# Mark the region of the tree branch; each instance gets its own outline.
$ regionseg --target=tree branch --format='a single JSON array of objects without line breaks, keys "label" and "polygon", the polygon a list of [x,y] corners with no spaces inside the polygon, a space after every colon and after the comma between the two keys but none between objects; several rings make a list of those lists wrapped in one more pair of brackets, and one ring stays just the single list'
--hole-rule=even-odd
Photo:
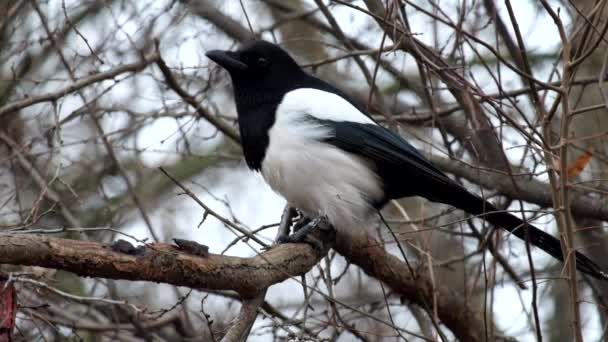
[{"label": "tree branch", "polygon": [[189,0],[184,3],[186,3],[190,11],[191,11],[198,16],[207,20],[220,29],[229,36],[241,42],[247,41],[256,38],[250,31],[234,19],[226,15],[216,8],[210,1]]},{"label": "tree branch", "polygon": [[462,296],[436,284],[433,286],[429,277],[418,273],[412,274],[407,265],[397,257],[386,252],[380,244],[375,243],[362,236],[345,239],[337,238],[334,249],[352,263],[360,267],[369,275],[384,282],[403,298],[419,306],[424,307],[424,303],[431,303],[436,300],[437,313],[440,321],[448,327],[460,341],[481,341],[485,339],[484,330],[484,322],[481,316],[471,307],[470,303],[464,302]]},{"label": "tree branch", "polygon": [[90,85],[104,80],[111,79],[123,73],[140,71],[150,64],[155,62],[159,59],[160,55],[156,52],[143,57],[141,61],[129,64],[122,65],[104,72],[97,73],[79,80],[73,83],[68,86],[57,91],[37,96],[28,97],[23,99],[12,102],[0,107],[0,117],[6,114],[15,112],[16,111],[38,103],[45,102],[54,101],[60,98],[76,91]]},{"label": "tree branch", "polygon": [[[444,171],[466,179],[487,189],[494,189],[509,197],[520,199],[526,202],[537,204],[543,207],[553,207],[552,190],[550,185],[537,180],[528,176],[518,176],[508,177],[507,173],[495,170],[490,170],[472,166],[465,163],[452,160],[446,158],[433,156],[430,160]],[[599,197],[592,197],[580,190],[571,189],[572,197],[571,207],[573,214],[581,217],[597,219],[604,221],[608,221],[608,200],[605,196]],[[513,186],[515,181],[517,187]]]},{"label": "tree branch", "polygon": [[[187,103],[196,109],[197,113],[211,123],[215,127],[232,140],[240,144],[240,137],[236,130],[230,126],[221,119],[214,116],[201,106],[194,96],[187,93],[179,84],[171,71],[164,61],[159,54],[159,56],[156,62],[167,83],[168,86],[174,91]],[[158,43],[156,47],[158,52]]]},{"label": "tree branch", "polygon": [[237,291],[243,298],[251,298],[269,286],[283,281],[292,276],[303,274],[315,265],[324,254],[316,251],[307,244],[286,244],[278,246],[258,255],[247,258],[211,254],[204,258],[181,252],[175,246],[161,243],[149,245],[141,255],[132,255],[115,251],[108,245],[96,242],[56,238],[34,234],[2,234],[0,241],[0,264],[29,265],[65,270],[81,276],[98,277],[116,279],[153,281],[194,288]]},{"label": "tree branch", "polygon": [[264,300],[266,293],[266,288],[253,298],[244,300],[241,303],[241,308],[238,316],[220,342],[245,342],[254,323],[258,313],[258,310],[264,302]]},{"label": "tree branch", "polygon": [[[184,253],[171,244],[149,244],[143,253],[132,255],[115,251],[108,245],[96,242],[65,239],[33,234],[2,234],[0,241],[0,264],[30,265],[64,270],[83,276],[168,283],[173,285],[216,290],[234,290],[245,300],[257,298],[267,287],[308,271],[325,255],[306,244],[282,244],[253,257],[245,258],[212,254],[204,258]],[[435,286],[434,291],[427,276],[420,274],[412,276],[404,262],[384,251],[381,246],[363,236],[354,236],[336,243],[335,249],[351,262],[359,266],[368,274],[386,283],[406,300],[419,305],[436,297],[439,318],[460,340],[481,341],[483,336],[483,320],[461,297],[444,288]]]}]

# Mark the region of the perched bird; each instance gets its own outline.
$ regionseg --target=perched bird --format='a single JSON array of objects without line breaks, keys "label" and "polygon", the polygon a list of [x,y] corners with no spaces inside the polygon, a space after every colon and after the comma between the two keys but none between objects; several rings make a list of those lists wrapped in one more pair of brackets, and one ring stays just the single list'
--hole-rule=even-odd
[{"label": "perched bird", "polygon": [[[432,201],[450,205],[474,215],[479,215],[492,224],[504,228],[521,239],[525,239],[525,225],[528,229],[530,242],[557,259],[564,261],[559,240],[508,212],[498,210],[495,206],[467,190],[444,174],[401,136],[373,121],[361,106],[335,87],[305,72],[288,53],[276,45],[258,39],[235,51],[210,50],[206,55],[229,72],[232,81],[244,156],[250,169],[260,172],[268,184],[288,201],[289,205],[298,209],[308,218],[325,217],[338,232],[347,235],[369,223],[372,216],[391,199],[413,196],[420,196]],[[586,256],[577,252],[577,269],[596,278],[608,279],[608,275]]]}]

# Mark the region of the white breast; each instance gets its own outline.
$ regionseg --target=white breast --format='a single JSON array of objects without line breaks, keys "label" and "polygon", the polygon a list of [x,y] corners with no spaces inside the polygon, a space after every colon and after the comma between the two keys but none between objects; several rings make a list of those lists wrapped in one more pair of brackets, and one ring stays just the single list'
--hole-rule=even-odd
[{"label": "white breast", "polygon": [[[325,214],[336,229],[346,232],[362,228],[375,209],[369,204],[383,196],[380,180],[368,162],[320,140],[331,135],[329,129],[304,118],[308,115],[340,121],[373,122],[349,103],[336,95],[312,89],[300,89],[287,94],[278,108],[274,124],[269,131],[269,144],[262,165],[262,174],[269,185],[286,199],[291,206],[299,209],[311,218]],[[344,120],[347,116],[351,120]]]}]

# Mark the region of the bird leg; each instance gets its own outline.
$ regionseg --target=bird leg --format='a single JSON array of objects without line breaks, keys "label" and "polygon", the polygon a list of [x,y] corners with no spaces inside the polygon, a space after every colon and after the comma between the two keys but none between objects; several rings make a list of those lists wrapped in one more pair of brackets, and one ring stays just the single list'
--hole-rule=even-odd
[{"label": "bird leg", "polygon": [[293,208],[288,205],[286,205],[282,214],[280,223],[279,228],[275,237],[275,243],[279,243],[285,240],[289,235],[291,231],[292,219],[298,214],[297,210]]},{"label": "bird leg", "polygon": [[293,224],[293,231],[296,232],[308,224],[312,220],[305,216],[297,209],[286,205],[284,209],[282,214],[281,219],[277,233],[275,237],[275,243],[281,243],[287,241],[292,229]]},{"label": "bird leg", "polygon": [[292,229],[294,233],[297,232],[303,228],[307,225],[312,221],[310,218],[303,216],[301,216],[294,224]]},{"label": "bird leg", "polygon": [[311,220],[307,218],[303,218],[296,223],[299,227],[298,226],[297,231],[294,226],[294,233],[288,236],[283,237],[279,242],[284,243],[298,243],[303,242],[311,244],[315,248],[322,250],[322,243],[313,237],[309,235],[312,232],[317,228],[322,229],[327,229],[332,226],[330,225],[327,217],[324,215]]}]

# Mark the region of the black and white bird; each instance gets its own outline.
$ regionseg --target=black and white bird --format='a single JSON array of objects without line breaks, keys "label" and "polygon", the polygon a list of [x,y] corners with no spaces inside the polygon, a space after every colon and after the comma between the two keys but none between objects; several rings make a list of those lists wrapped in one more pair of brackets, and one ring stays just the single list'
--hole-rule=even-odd
[{"label": "black and white bird", "polygon": [[[371,218],[391,199],[413,196],[420,196],[432,201],[450,205],[474,215],[480,215],[491,224],[502,227],[521,239],[525,238],[524,221],[508,212],[502,211],[480,197],[468,191],[448,177],[398,134],[375,123],[360,106],[338,89],[304,71],[289,54],[274,44],[259,40],[248,43],[236,51],[209,50],[206,55],[229,72],[232,82],[244,155],[249,168],[261,173],[272,189],[284,197],[289,205],[298,209],[308,218],[325,217],[336,230],[345,235],[370,223]],[[559,240],[532,225],[528,225],[530,242],[555,258],[564,261]],[[576,252],[578,270],[597,278],[608,279],[608,275],[590,259]]]}]

